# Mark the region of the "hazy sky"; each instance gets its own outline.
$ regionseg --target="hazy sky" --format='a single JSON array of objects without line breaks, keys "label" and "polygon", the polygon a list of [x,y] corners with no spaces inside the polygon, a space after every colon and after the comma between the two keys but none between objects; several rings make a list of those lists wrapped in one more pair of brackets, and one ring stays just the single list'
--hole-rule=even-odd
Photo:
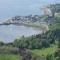
[{"label": "hazy sky", "polygon": [[44,5],[49,4],[56,3],[60,3],[60,0],[0,0],[0,20],[2,18],[6,18],[18,15],[23,15],[36,14],[41,14],[41,12],[39,8]]}]

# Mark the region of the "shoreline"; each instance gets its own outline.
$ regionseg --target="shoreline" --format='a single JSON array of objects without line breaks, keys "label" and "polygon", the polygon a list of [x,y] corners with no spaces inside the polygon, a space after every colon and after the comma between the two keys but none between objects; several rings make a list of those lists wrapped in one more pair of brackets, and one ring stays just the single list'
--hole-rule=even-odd
[{"label": "shoreline", "polygon": [[24,26],[36,28],[48,31],[49,29],[47,24],[43,24],[42,22],[42,24],[30,23],[0,23],[0,26],[5,25],[13,25],[20,26]]}]

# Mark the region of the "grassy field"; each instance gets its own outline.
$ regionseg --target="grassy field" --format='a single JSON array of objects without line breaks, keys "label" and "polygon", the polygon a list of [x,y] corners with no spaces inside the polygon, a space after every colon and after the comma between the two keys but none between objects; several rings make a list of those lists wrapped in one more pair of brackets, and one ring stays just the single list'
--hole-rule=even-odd
[{"label": "grassy field", "polygon": [[0,54],[0,60],[21,60],[21,57],[19,55],[9,54]]},{"label": "grassy field", "polygon": [[[46,57],[48,54],[52,54],[56,51],[57,47],[57,45],[51,45],[51,47],[47,48],[40,49],[28,50],[32,53],[32,57],[37,57],[38,56],[42,57],[42,56]],[[21,57],[18,53],[17,55],[11,54],[0,54],[0,60],[21,60]]]},{"label": "grassy field", "polygon": [[32,53],[38,56],[47,56],[48,54],[52,54],[56,51],[57,47],[57,45],[52,45],[52,46],[48,48],[38,49],[31,50]]}]

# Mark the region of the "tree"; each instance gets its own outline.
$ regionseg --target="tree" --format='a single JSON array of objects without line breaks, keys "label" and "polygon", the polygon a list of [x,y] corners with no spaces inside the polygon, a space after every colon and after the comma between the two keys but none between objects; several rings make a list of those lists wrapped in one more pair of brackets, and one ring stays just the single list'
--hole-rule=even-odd
[{"label": "tree", "polygon": [[5,44],[2,42],[0,42],[0,46],[3,46]]}]

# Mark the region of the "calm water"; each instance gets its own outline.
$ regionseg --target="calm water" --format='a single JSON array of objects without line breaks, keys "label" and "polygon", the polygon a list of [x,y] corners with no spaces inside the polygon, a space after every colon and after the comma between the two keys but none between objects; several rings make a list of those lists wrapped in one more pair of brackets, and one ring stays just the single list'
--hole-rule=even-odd
[{"label": "calm water", "polygon": [[30,36],[36,34],[38,34],[42,32],[42,30],[38,30],[30,27],[19,26],[13,25],[10,25],[6,26],[0,26],[0,41],[6,42],[10,42],[14,41],[15,38],[18,38],[22,36],[22,35],[26,36]]},{"label": "calm water", "polygon": [[[56,4],[54,3],[60,3],[60,0],[0,0],[0,22],[3,21],[4,21],[4,19],[18,15],[22,15],[20,16],[24,15],[22,16],[27,15],[31,15],[29,14],[36,15],[34,14],[40,15],[44,13],[40,10],[41,7],[49,4],[54,4],[52,3]],[[11,25],[9,26],[0,26],[0,40],[6,42],[10,42],[14,40],[14,39],[19,37],[23,35],[28,36],[35,34],[37,34],[41,32],[41,31],[35,29],[22,26],[17,26]]]},{"label": "calm water", "polygon": [[0,19],[3,19],[11,17],[18,15],[27,15],[31,14],[36,15],[34,14],[41,15],[42,13],[41,9],[40,11],[41,6],[44,6],[50,4],[60,3],[60,0],[0,0]]}]

